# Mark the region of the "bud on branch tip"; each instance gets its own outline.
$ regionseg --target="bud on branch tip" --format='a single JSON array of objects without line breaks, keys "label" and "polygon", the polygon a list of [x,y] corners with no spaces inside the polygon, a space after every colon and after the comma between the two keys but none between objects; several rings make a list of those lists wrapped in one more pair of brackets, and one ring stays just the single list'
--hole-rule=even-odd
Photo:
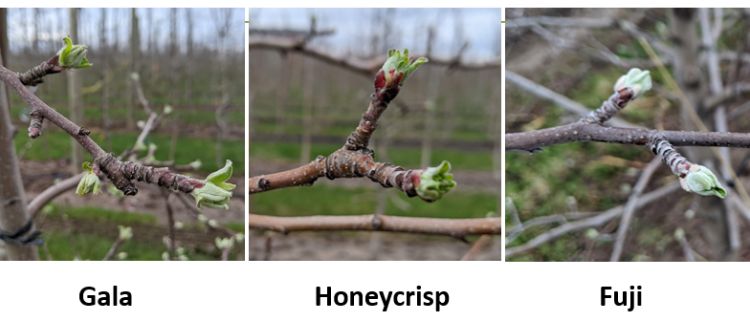
[{"label": "bud on branch tip", "polygon": [[388,57],[380,70],[376,76],[376,88],[379,89],[400,86],[404,80],[420,66],[428,61],[428,59],[424,57],[420,57],[412,61],[410,61],[408,49],[404,49],[403,52],[395,49],[388,50]]},{"label": "bud on branch tip", "polygon": [[78,184],[76,189],[76,193],[80,196],[84,196],[90,193],[97,194],[100,192],[100,180],[94,171],[92,164],[88,162],[84,162],[82,166],[84,172]]},{"label": "bud on branch tip", "polygon": [[629,88],[633,91],[633,98],[637,98],[639,96],[652,88],[652,82],[649,70],[643,70],[636,68],[631,68],[628,73],[620,77],[616,83],[614,87],[614,92],[619,92],[624,89]]},{"label": "bud on branch tip", "polygon": [[452,173],[450,173],[451,167],[450,163],[446,161],[442,161],[441,164],[435,167],[430,167],[423,171],[420,177],[420,181],[416,190],[419,197],[426,201],[431,202],[440,199],[443,195],[447,193],[456,186]]},{"label": "bud on branch tip", "polygon": [[688,173],[682,178],[680,178],[680,182],[683,189],[689,192],[692,192],[704,196],[716,196],[722,199],[726,197],[727,192],[719,182],[715,174],[709,169],[701,165],[693,164],[690,168]]},{"label": "bud on branch tip", "polygon": [[67,68],[77,69],[82,68],[86,68],[92,66],[92,65],[88,60],[86,56],[87,52],[87,46],[83,45],[73,45],[71,37],[66,37],[62,40],[64,41],[64,45],[58,53],[58,60],[60,67]]},{"label": "bud on branch tip", "polygon": [[195,198],[197,207],[205,206],[212,208],[228,209],[229,207],[228,203],[232,195],[231,191],[237,186],[226,181],[232,176],[233,169],[231,160],[227,160],[224,167],[208,175],[202,187],[194,189],[190,194]]}]

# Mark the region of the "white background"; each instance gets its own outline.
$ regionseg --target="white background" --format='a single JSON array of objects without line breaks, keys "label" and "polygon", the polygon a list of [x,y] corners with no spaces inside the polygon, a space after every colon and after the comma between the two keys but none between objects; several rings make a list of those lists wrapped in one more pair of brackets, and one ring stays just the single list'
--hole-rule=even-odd
[{"label": "white background", "polygon": [[[144,319],[214,320],[218,319],[255,320],[325,319],[330,320],[461,320],[469,318],[538,320],[542,319],[609,320],[640,319],[679,319],[691,320],[718,317],[725,319],[746,319],[750,265],[743,263],[517,263],[491,262],[1,262],[0,267],[0,317],[4,320],[74,319],[79,320],[123,320]],[[496,1],[376,1],[247,1],[225,0],[201,1],[130,0],[105,2],[107,6],[170,7],[349,7],[353,6],[374,7],[403,6],[420,7],[583,7],[610,5],[634,7],[651,6],[667,7],[705,5],[703,1],[653,1],[637,0],[625,2],[528,0]],[[418,284],[425,290],[450,291],[450,304],[440,312],[424,307],[391,307],[388,313],[376,307],[315,307],[315,286],[330,286],[337,290],[413,290]],[[85,307],[78,302],[78,291],[88,284],[104,290],[114,285],[133,293],[133,307]],[[631,285],[643,285],[643,305],[628,313],[624,307],[599,307],[600,287],[605,285],[624,290]],[[34,1],[4,0],[2,5],[27,7],[102,6],[103,1]],[[744,1],[713,1],[710,6],[748,6]]]},{"label": "white background", "polygon": [[[163,316],[171,320],[289,320],[298,318],[336,320],[459,320],[484,316],[494,320],[509,319],[540,320],[551,319],[574,320],[677,319],[694,320],[715,317],[726,319],[747,319],[747,290],[750,286],[747,264],[741,263],[543,263],[459,262],[123,262],[13,262],[0,265],[3,276],[0,293],[0,309],[4,321],[16,318],[27,320],[58,319],[69,320],[131,320],[136,316],[148,321]],[[392,307],[385,313],[378,307],[315,307],[315,286],[332,286],[334,290],[385,291],[414,290],[417,284],[424,290],[441,290],[450,292],[450,303],[439,312],[430,307]],[[115,285],[133,293],[133,307],[85,307],[78,302],[78,291],[89,284],[103,290]],[[601,307],[599,301],[600,286],[626,289],[631,285],[642,285],[643,305],[628,313],[624,307]]]}]

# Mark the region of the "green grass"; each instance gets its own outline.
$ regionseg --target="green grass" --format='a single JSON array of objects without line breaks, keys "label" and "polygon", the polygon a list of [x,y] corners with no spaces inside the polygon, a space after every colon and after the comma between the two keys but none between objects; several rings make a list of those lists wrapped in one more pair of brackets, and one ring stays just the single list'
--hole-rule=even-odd
[{"label": "green grass", "polygon": [[[162,260],[162,254],[166,249],[161,242],[149,240],[139,237],[139,227],[153,227],[158,225],[156,218],[153,214],[112,210],[86,206],[82,207],[75,207],[53,204],[46,207],[43,212],[48,220],[66,220],[72,227],[97,226],[97,233],[86,233],[79,231],[70,231],[66,229],[55,229],[45,228],[43,236],[47,248],[53,260],[101,260],[113,244],[118,233],[116,226],[119,225],[132,227],[134,235],[132,239],[124,243],[119,251],[128,253],[128,260]],[[187,247],[186,254],[192,260],[214,260],[217,258]],[[244,231],[244,225],[240,223],[230,223],[227,227],[238,232]],[[188,224],[183,229],[203,229],[196,225]],[[40,258],[46,259],[46,252],[40,248]]]},{"label": "green grass", "polygon": [[139,224],[148,225],[152,225],[156,224],[156,217],[151,214],[145,213],[118,211],[87,206],[77,207],[63,206],[52,204],[43,209],[46,215],[53,218],[60,218],[65,217],[74,220],[85,220],[91,222],[107,222],[112,224],[125,225]]},{"label": "green grass", "polygon": [[[477,152],[471,152],[439,148],[434,148],[432,152],[432,165],[436,165],[443,160],[447,160],[451,162],[454,170],[475,170],[488,171],[492,170],[493,166],[491,151]],[[250,156],[255,159],[275,160],[297,162],[300,158],[300,145],[297,143],[275,143],[253,142],[250,147]],[[417,148],[404,148],[392,147],[388,150],[389,162],[405,167],[419,167],[420,155],[421,151]],[[339,148],[341,146],[334,144],[313,144],[311,148],[311,157],[313,158],[318,155],[327,155]]]},{"label": "green grass", "polygon": [[[256,213],[285,216],[308,215],[338,215],[371,214],[375,211],[378,193],[385,193],[379,186],[372,188],[348,188],[324,186],[313,186],[309,187],[298,187],[279,190],[269,193],[263,193],[252,195],[250,201],[252,212]],[[452,191],[439,201],[432,203],[428,203],[416,198],[408,198],[398,191],[391,189],[384,191],[390,195],[385,212],[391,215],[423,217],[454,218],[484,217],[487,213],[496,211],[497,196],[490,194],[461,192],[460,189]]]},{"label": "green grass", "polygon": [[[26,135],[16,135],[14,140],[21,159],[40,161],[46,161],[70,158],[71,138],[60,130],[46,130],[40,138],[30,141]],[[197,159],[201,161],[203,165],[201,172],[211,172],[223,164],[215,164],[216,158],[215,140],[211,138],[202,138],[181,136],[178,140],[175,158],[176,164],[187,164]],[[118,154],[132,147],[137,137],[137,133],[113,132],[106,140],[102,132],[93,132],[91,137],[105,149]],[[231,139],[223,141],[223,148],[224,158],[232,160],[234,164],[234,169],[237,174],[244,173],[244,139]],[[158,148],[155,156],[157,160],[166,160],[169,156],[169,147],[171,143],[171,136],[154,133],[148,136],[148,141],[156,144]]]}]

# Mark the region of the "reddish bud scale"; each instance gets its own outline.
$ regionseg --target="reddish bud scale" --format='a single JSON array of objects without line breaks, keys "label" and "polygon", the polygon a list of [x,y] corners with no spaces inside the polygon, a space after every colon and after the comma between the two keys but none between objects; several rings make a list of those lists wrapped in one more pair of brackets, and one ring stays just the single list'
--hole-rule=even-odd
[{"label": "reddish bud scale", "polygon": [[412,185],[413,185],[415,189],[419,187],[421,182],[421,175],[422,171],[413,171],[411,177]]},{"label": "reddish bud scale", "polygon": [[385,75],[383,70],[382,69],[377,72],[374,83],[374,85],[376,92],[380,92],[385,86]]}]

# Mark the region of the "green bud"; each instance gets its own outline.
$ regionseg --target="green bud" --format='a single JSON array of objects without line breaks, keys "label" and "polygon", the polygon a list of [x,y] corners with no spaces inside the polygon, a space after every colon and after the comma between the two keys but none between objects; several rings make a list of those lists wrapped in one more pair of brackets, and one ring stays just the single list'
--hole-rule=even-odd
[{"label": "green bud", "polygon": [[92,164],[88,162],[84,162],[82,166],[84,170],[83,175],[77,186],[76,193],[80,196],[84,196],[90,193],[97,194],[100,192],[100,187],[101,183],[99,178],[94,172]]},{"label": "green bud", "polygon": [[127,252],[121,252],[117,253],[117,256],[116,256],[118,260],[125,260],[129,257],[128,256]]},{"label": "green bud", "polygon": [[453,175],[450,172],[451,167],[450,163],[446,161],[442,161],[441,164],[435,167],[430,167],[423,171],[420,177],[420,181],[416,191],[421,199],[431,202],[439,199],[457,185],[453,179]]},{"label": "green bud", "polygon": [[228,209],[229,205],[228,204],[232,195],[231,191],[237,186],[226,181],[231,177],[233,169],[231,160],[227,160],[224,167],[208,175],[204,182],[204,187],[194,189],[191,194],[196,200],[196,205],[200,207],[204,206],[212,208]]},{"label": "green bud", "polygon": [[688,173],[684,178],[680,178],[680,183],[684,190],[704,196],[716,196],[723,199],[727,194],[726,190],[722,187],[714,173],[704,166],[693,164]]},{"label": "green bud", "polygon": [[163,109],[163,113],[164,115],[168,115],[168,114],[172,113],[173,109],[174,108],[170,105],[165,105]]},{"label": "green bud", "polygon": [[412,61],[410,61],[408,49],[404,49],[403,52],[395,49],[388,50],[388,57],[381,69],[383,71],[384,81],[384,87],[388,87],[392,85],[394,81],[398,81],[398,84],[400,84],[421,65],[428,62],[428,58],[420,57]]},{"label": "green bud", "polygon": [[71,37],[65,37],[63,40],[65,45],[62,47],[58,53],[58,62],[60,67],[73,69],[86,68],[92,66],[92,65],[88,60],[86,56],[87,52],[87,46],[83,45],[73,45]]},{"label": "green bud", "polygon": [[628,73],[620,77],[614,86],[614,90],[618,92],[623,89],[630,88],[633,92],[633,99],[639,97],[639,96],[652,88],[652,82],[649,70],[643,70],[636,68],[631,68]]},{"label": "green bud", "polygon": [[123,241],[126,241],[131,239],[133,235],[132,229],[131,227],[123,226],[118,226],[119,231],[119,235],[118,238]]},{"label": "green bud", "polygon": [[239,233],[234,235],[234,238],[237,243],[243,243],[245,237],[243,233]]}]

